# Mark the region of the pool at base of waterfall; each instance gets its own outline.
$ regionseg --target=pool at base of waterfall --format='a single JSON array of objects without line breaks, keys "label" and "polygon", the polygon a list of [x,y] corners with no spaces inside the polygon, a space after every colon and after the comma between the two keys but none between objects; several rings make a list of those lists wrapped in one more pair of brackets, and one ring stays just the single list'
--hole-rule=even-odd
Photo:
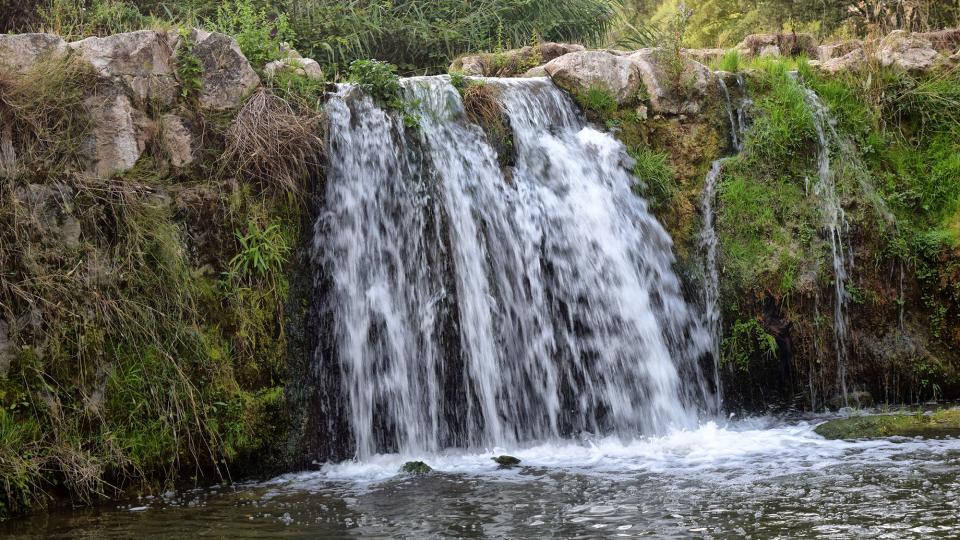
[{"label": "pool at base of waterfall", "polygon": [[[829,441],[812,432],[826,417],[799,419],[756,418],[703,425],[698,429],[630,441],[609,438],[551,443],[535,446],[420,455],[378,455],[364,461],[325,465],[320,470],[288,474],[262,482],[171,493],[153,498],[141,498],[94,509],[54,510],[0,525],[0,536],[12,538],[180,538],[189,537],[240,538],[452,538],[807,537],[850,538],[956,537],[960,530],[960,439],[889,438],[865,441]],[[434,471],[414,476],[398,472],[405,461],[422,460]],[[522,461],[516,468],[501,468],[490,458],[508,453]]]}]

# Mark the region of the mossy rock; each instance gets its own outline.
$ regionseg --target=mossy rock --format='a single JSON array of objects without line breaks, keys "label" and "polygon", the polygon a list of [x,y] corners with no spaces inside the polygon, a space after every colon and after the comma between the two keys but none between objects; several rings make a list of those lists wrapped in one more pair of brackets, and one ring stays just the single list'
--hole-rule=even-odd
[{"label": "mossy rock", "polygon": [[428,473],[434,470],[428,465],[421,461],[411,461],[404,463],[400,469],[400,472],[413,475],[420,475]]},{"label": "mossy rock", "polygon": [[828,439],[865,439],[897,436],[933,438],[960,437],[960,408],[929,413],[862,416],[833,420],[820,425],[815,429],[816,433]]},{"label": "mossy rock", "polygon": [[502,455],[490,458],[499,465],[504,468],[509,468],[517,465],[521,463],[521,460],[515,457],[507,455]]}]

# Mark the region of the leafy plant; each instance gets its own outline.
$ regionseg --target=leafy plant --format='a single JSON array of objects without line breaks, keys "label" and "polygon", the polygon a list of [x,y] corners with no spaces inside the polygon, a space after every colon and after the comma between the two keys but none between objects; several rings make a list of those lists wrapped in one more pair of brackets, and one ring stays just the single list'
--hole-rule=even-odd
[{"label": "leafy plant", "polygon": [[181,87],[181,97],[185,99],[193,99],[198,95],[202,88],[202,67],[199,59],[196,55],[193,50],[195,44],[191,37],[191,33],[185,29],[180,30],[181,43],[174,58],[176,75]]},{"label": "leafy plant", "polygon": [[746,320],[739,320],[732,326],[727,337],[722,342],[722,362],[727,365],[731,365],[740,371],[747,372],[755,358],[771,358],[776,354],[778,349],[776,340],[774,336],[766,332],[758,319],[754,318]]},{"label": "leafy plant", "polygon": [[636,188],[638,193],[646,198],[653,209],[658,208],[672,199],[679,190],[675,177],[675,172],[669,163],[668,156],[645,147],[639,147],[631,151],[630,155],[634,159],[633,174],[641,183]]},{"label": "leafy plant", "polygon": [[271,224],[265,228],[261,228],[257,223],[252,221],[248,224],[246,233],[235,232],[239,248],[238,252],[229,263],[229,272],[230,276],[250,281],[282,270],[291,249],[283,235],[279,224],[275,223]]},{"label": "leafy plant", "polygon": [[396,66],[392,64],[375,60],[356,60],[350,64],[349,80],[361,88],[382,106],[393,110],[402,111],[406,107],[402,88],[400,84]]},{"label": "leafy plant", "polygon": [[243,53],[255,68],[260,69],[267,63],[283,56],[282,43],[293,41],[294,34],[288,22],[287,14],[280,12],[269,12],[265,9],[256,7],[252,0],[226,0],[217,9],[216,16],[211,22],[214,28],[235,38]]}]

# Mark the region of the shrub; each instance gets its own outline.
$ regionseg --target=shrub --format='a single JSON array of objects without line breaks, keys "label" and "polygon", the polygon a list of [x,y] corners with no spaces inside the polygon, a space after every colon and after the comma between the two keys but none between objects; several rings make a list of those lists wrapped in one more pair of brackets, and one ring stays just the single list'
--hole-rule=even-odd
[{"label": "shrub", "polygon": [[768,359],[776,355],[778,347],[774,336],[766,332],[758,319],[754,318],[747,320],[737,320],[722,343],[722,364],[731,365],[740,372],[748,372],[755,358]]},{"label": "shrub", "polygon": [[601,85],[595,84],[590,86],[587,90],[576,95],[576,100],[587,114],[590,119],[595,121],[607,118],[617,110],[618,106],[617,100],[607,88]]},{"label": "shrub", "polygon": [[252,0],[227,0],[217,8],[216,16],[212,23],[215,29],[234,37],[244,54],[255,69],[262,69],[265,64],[283,56],[282,43],[293,41],[294,36],[285,13],[279,12],[269,12],[265,9],[256,7]]},{"label": "shrub", "polygon": [[375,60],[357,60],[350,63],[349,80],[370,95],[379,105],[393,110],[402,111],[406,107],[402,88],[400,84],[396,66],[389,63]]}]

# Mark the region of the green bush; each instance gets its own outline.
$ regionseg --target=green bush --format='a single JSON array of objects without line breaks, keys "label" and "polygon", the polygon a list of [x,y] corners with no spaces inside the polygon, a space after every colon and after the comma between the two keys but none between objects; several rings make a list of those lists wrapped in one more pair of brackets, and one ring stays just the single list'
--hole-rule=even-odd
[{"label": "green bush", "polygon": [[216,16],[212,22],[214,28],[235,38],[242,51],[255,69],[262,69],[265,64],[283,56],[281,43],[293,41],[294,36],[285,13],[258,8],[251,0],[227,0],[217,8]]},{"label": "green bush", "polygon": [[758,319],[753,318],[748,320],[739,320],[735,322],[722,344],[722,364],[733,366],[737,371],[748,372],[756,359],[769,359],[777,354],[778,347],[775,337],[766,331]]},{"label": "green bush", "polygon": [[645,147],[640,147],[630,151],[630,155],[634,160],[633,175],[643,183],[635,188],[639,194],[646,198],[652,209],[657,209],[671,200],[679,190],[675,177],[675,172],[670,165],[666,154],[657,152]]}]

